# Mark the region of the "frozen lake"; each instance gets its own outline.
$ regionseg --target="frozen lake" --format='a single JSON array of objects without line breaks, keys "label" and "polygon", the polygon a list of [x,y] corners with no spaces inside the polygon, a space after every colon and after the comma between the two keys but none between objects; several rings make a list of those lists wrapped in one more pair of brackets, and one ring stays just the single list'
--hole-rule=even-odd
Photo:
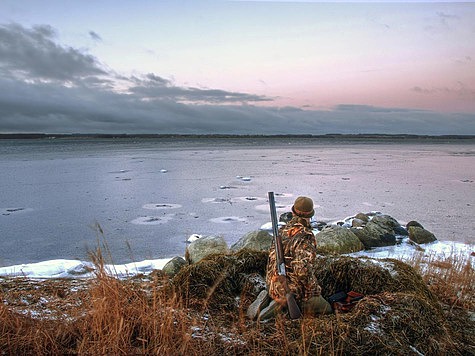
[{"label": "frozen lake", "polygon": [[98,245],[98,234],[93,227],[97,222],[101,227],[114,264],[184,255],[187,237],[194,233],[205,235],[223,235],[230,245],[247,232],[258,229],[270,219],[266,197],[268,191],[275,191],[279,212],[288,211],[297,195],[308,195],[315,200],[317,221],[332,222],[360,212],[379,211],[391,215],[403,224],[416,219],[440,240],[475,243],[475,142],[466,140],[451,143],[426,141],[394,142],[379,141],[368,142],[304,139],[240,139],[112,139],[0,140],[0,266],[37,262],[54,259],[88,259],[88,252]]}]

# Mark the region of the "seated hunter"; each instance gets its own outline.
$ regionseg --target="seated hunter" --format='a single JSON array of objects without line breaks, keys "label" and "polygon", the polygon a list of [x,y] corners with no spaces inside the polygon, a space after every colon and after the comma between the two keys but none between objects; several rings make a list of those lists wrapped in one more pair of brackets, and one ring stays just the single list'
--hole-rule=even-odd
[{"label": "seated hunter", "polygon": [[317,254],[316,251],[316,240],[310,225],[310,220],[314,213],[313,202],[311,198],[301,196],[296,199],[292,208],[292,219],[283,227],[278,231],[282,238],[282,242],[285,265],[286,276],[279,275],[277,271],[275,246],[273,245],[270,250],[269,258],[266,275],[266,280],[270,297],[275,301],[278,307],[284,307],[287,305],[285,282],[292,293],[297,303],[304,315],[313,315],[333,312],[331,306],[321,295],[321,288],[315,276],[314,269]]}]

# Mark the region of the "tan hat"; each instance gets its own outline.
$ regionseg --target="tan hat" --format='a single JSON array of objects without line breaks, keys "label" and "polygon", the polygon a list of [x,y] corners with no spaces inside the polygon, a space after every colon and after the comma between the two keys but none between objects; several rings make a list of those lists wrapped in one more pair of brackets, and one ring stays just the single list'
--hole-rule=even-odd
[{"label": "tan hat", "polygon": [[311,218],[314,214],[313,204],[313,200],[311,198],[300,196],[295,201],[293,206],[292,207],[292,211],[295,215],[306,218]]}]

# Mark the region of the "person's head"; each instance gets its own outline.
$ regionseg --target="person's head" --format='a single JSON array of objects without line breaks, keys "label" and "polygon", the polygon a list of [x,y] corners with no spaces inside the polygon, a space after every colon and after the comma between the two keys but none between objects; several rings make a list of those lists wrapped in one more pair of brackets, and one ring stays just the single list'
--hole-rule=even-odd
[{"label": "person's head", "polygon": [[293,206],[292,207],[292,213],[296,216],[297,216],[310,219],[314,214],[313,201],[310,197],[299,196],[295,201]]}]

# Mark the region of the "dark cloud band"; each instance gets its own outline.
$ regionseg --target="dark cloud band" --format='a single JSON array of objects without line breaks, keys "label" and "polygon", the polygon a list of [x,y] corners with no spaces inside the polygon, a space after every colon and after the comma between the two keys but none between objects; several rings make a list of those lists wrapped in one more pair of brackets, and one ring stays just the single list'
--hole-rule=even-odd
[{"label": "dark cloud band", "polygon": [[[49,26],[36,26],[29,29],[17,24],[0,25],[0,133],[23,132],[68,133],[170,133],[193,134],[219,133],[228,134],[315,134],[338,133],[433,134],[475,134],[475,114],[452,114],[400,108],[387,108],[359,105],[340,105],[331,110],[304,110],[292,107],[281,108],[257,106],[262,102],[272,102],[272,98],[259,95],[221,90],[183,87],[153,73],[128,77],[104,69],[99,60],[90,54],[57,43],[55,30]],[[97,41],[101,38],[92,31],[88,34]]]}]

